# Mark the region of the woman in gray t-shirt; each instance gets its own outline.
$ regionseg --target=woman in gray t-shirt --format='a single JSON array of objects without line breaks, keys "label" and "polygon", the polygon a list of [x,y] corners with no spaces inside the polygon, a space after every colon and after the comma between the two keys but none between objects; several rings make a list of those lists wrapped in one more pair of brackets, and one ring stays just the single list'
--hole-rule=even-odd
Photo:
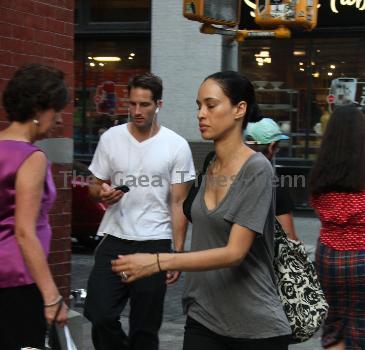
[{"label": "woman in gray t-shirt", "polygon": [[242,131],[249,121],[254,122],[258,120],[253,86],[246,78],[235,72],[218,72],[206,78],[200,87],[197,98],[199,127],[203,138],[214,142],[216,156],[209,166],[192,206],[191,214],[193,223],[192,252],[179,254],[138,254],[121,257],[113,262],[113,270],[123,276],[125,282],[132,282],[137,279],[162,271],[187,271],[183,301],[183,307],[188,316],[185,329],[184,350],[205,349],[260,349],[283,350],[288,348],[288,341],[291,331],[276,290],[273,268],[273,248],[274,216],[272,178],[273,174],[271,166],[264,156],[253,151],[242,142]]}]

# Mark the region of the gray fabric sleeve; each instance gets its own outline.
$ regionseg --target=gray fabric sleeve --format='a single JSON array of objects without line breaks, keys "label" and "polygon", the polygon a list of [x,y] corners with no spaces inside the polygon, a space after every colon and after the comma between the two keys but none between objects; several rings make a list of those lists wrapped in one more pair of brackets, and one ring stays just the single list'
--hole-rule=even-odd
[{"label": "gray fabric sleeve", "polygon": [[263,234],[265,225],[269,212],[272,207],[273,193],[272,187],[273,171],[269,162],[265,159],[261,159],[259,158],[250,164],[246,171],[241,174],[239,179],[235,184],[227,211],[224,217],[225,220],[247,228],[259,234]]}]

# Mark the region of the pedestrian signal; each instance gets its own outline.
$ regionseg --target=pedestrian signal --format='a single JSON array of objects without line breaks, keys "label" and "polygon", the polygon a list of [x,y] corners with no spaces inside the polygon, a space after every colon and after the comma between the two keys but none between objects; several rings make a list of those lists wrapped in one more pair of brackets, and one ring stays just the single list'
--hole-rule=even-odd
[{"label": "pedestrian signal", "polygon": [[284,26],[290,28],[303,29],[309,31],[313,29],[317,25],[318,5],[318,0],[256,0],[255,22],[262,28],[274,28],[280,26]]},{"label": "pedestrian signal", "polygon": [[191,20],[198,21],[204,23],[211,24],[222,25],[230,27],[234,27],[239,24],[240,16],[240,8],[241,0],[184,0],[184,5],[183,11],[184,17]]}]

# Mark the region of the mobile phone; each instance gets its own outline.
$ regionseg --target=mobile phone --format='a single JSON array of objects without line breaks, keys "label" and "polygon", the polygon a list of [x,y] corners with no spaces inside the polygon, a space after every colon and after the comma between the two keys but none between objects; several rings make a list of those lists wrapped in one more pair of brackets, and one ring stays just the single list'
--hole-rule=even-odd
[{"label": "mobile phone", "polygon": [[128,186],[124,185],[121,185],[116,187],[113,189],[120,190],[124,193],[126,193],[130,191],[130,188]]}]

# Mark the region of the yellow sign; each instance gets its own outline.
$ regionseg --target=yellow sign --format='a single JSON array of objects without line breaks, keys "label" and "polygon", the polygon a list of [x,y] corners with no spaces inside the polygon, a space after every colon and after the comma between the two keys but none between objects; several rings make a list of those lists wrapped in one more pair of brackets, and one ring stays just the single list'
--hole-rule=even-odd
[{"label": "yellow sign", "polygon": [[355,6],[358,10],[362,11],[365,10],[365,0],[331,0],[331,10],[335,13],[339,13],[338,9],[337,8],[338,3],[343,6]]}]

